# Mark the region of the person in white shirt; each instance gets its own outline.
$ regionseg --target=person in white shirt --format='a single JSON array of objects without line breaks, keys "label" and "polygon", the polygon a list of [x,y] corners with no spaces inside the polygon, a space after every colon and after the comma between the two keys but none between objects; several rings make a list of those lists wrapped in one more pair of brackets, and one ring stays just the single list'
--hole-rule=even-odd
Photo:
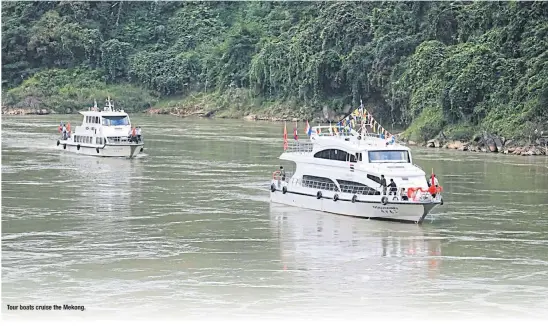
[{"label": "person in white shirt", "polygon": [[141,129],[139,125],[136,129],[137,142],[141,142]]}]

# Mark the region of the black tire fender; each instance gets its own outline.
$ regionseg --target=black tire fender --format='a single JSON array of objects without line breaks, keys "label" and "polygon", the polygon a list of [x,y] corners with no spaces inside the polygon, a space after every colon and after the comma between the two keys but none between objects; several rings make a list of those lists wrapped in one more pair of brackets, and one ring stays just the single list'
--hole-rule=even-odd
[{"label": "black tire fender", "polygon": [[63,144],[63,149],[66,149],[66,144]]},{"label": "black tire fender", "polygon": [[322,198],[322,194],[321,191],[318,191],[317,194],[317,199],[321,199]]},{"label": "black tire fender", "polygon": [[285,185],[282,189],[282,193],[285,194],[287,193],[287,188]]},{"label": "black tire fender", "polygon": [[96,148],[96,151],[99,155],[99,148]]},{"label": "black tire fender", "polygon": [[275,192],[276,190],[276,186],[273,184],[271,184],[270,188],[271,192]]},{"label": "black tire fender", "polygon": [[352,203],[355,203],[357,200],[357,195],[353,195],[352,199]]},{"label": "black tire fender", "polygon": [[337,194],[335,194],[333,198],[333,199],[336,203],[337,200],[339,200],[339,195]]},{"label": "black tire fender", "polygon": [[61,145],[60,144],[60,141],[58,139],[57,141],[57,146]]},{"label": "black tire fender", "polygon": [[80,144],[77,145],[77,150],[80,150]]},{"label": "black tire fender", "polygon": [[381,202],[384,206],[385,205],[388,203],[388,197],[384,196],[383,196],[381,200]]}]

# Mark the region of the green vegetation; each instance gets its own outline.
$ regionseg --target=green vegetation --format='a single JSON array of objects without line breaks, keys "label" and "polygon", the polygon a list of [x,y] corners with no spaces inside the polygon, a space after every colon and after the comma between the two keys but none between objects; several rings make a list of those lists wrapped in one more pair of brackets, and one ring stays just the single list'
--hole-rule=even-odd
[{"label": "green vegetation", "polygon": [[249,114],[282,115],[310,118],[321,115],[325,106],[341,114],[350,107],[358,107],[361,98],[366,106],[384,126],[401,125],[407,127],[406,135],[417,140],[432,138],[442,131],[448,136],[464,139],[482,130],[508,137],[529,137],[532,128],[545,128],[548,120],[548,2],[195,2],[38,2],[5,2],[2,9],[2,64],[3,106],[37,106],[62,111],[75,111],[92,104],[95,97],[100,103],[109,94],[119,106],[129,111],[155,107],[188,107],[203,111],[216,110],[218,116],[237,117]]}]

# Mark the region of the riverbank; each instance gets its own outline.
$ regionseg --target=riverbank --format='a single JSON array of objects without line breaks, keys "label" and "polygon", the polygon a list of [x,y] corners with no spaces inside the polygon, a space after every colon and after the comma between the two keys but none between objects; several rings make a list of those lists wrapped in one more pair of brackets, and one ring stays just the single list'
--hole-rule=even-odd
[{"label": "riverbank", "polygon": [[42,109],[20,108],[12,108],[2,107],[1,112],[2,115],[41,115],[56,114],[56,112],[52,110],[46,109]]},{"label": "riverbank", "polygon": [[[231,119],[242,119],[248,121],[272,121],[276,122],[287,121],[295,122],[326,123],[344,118],[344,114],[338,114],[332,110],[324,109],[321,114],[312,115],[305,110],[298,110],[287,104],[275,103],[254,107],[249,103],[245,105],[239,104],[235,101],[225,109],[221,109],[206,98],[193,98],[191,102],[187,100],[181,101],[165,101],[141,112],[150,115],[170,115],[182,118],[193,117]],[[406,139],[401,133],[396,136],[405,144],[412,147],[438,148],[474,152],[510,154],[524,156],[539,156],[548,155],[548,137],[539,137],[529,140],[518,140],[508,139],[487,133],[483,133],[470,141],[449,139],[442,136],[423,142],[418,142]],[[54,110],[44,109],[16,108],[2,107],[2,115],[41,115],[56,114]]]},{"label": "riverbank", "polygon": [[468,142],[458,140],[442,139],[438,138],[430,140],[426,142],[419,143],[408,140],[403,142],[409,146],[413,146],[431,148],[439,148],[473,152],[494,153],[509,154],[525,156],[539,156],[548,155],[548,137],[539,137],[534,140],[528,141],[507,139],[485,133],[482,135],[478,136],[473,140]]}]

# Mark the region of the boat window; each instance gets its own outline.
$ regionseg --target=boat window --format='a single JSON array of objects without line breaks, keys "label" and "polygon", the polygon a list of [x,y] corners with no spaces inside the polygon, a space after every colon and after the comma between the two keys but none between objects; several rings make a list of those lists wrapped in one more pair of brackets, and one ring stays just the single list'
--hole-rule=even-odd
[{"label": "boat window", "polygon": [[317,152],[314,156],[316,158],[326,159],[330,160],[347,161],[356,162],[356,158],[355,155],[350,154],[345,151],[337,149],[328,149]]},{"label": "boat window", "polygon": [[360,152],[358,153],[356,153],[357,162],[358,161],[362,161],[362,153]]},{"label": "boat window", "polygon": [[368,151],[369,163],[382,162],[389,162],[393,163],[397,162],[406,163],[410,163],[409,153],[405,150],[385,150],[381,151]]},{"label": "boat window", "polygon": [[368,174],[367,173],[367,178],[376,182],[380,184],[380,177]]},{"label": "boat window", "polygon": [[326,190],[334,191],[338,191],[338,187],[336,185],[332,180],[328,178],[308,175],[303,175],[302,184],[302,186],[307,187]]},{"label": "boat window", "polygon": [[103,125],[108,126],[116,126],[129,125],[129,120],[127,116],[110,116],[106,117],[103,117]]},{"label": "boat window", "polygon": [[380,195],[380,192],[364,184],[356,182],[345,180],[336,179],[339,184],[341,189],[341,192],[357,194],[368,195]]}]

